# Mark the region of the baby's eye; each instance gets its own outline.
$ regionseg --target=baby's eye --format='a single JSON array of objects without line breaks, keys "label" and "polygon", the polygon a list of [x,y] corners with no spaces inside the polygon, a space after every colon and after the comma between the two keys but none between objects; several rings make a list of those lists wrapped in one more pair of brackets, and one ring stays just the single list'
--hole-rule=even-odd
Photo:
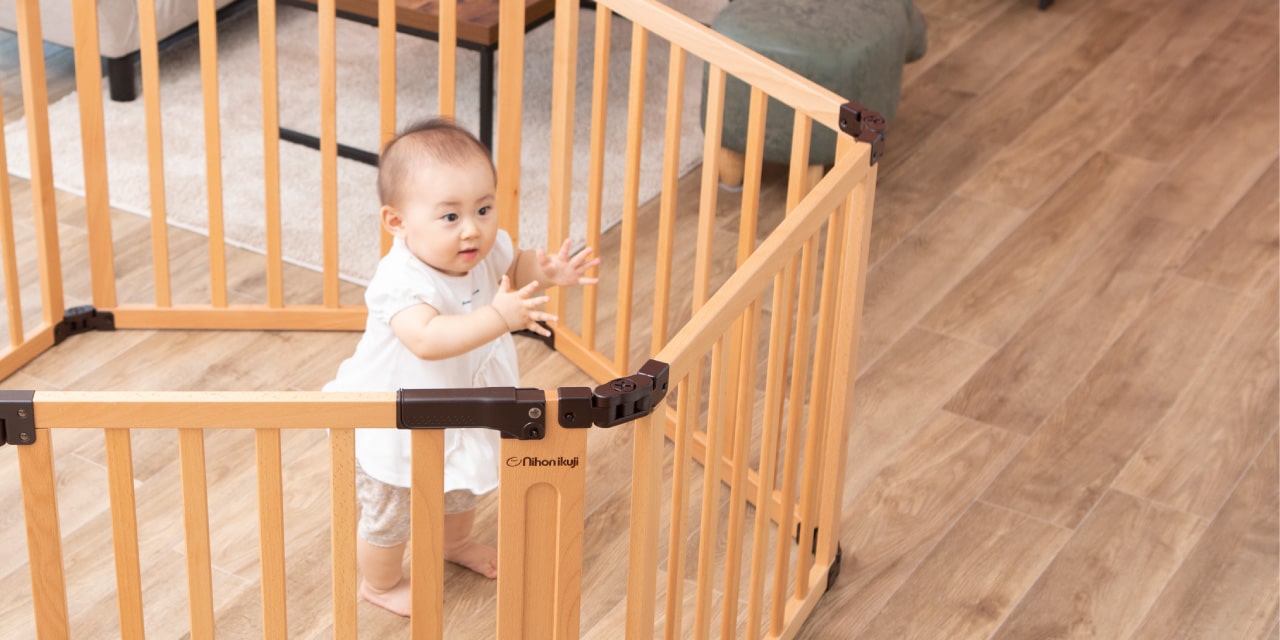
[{"label": "baby's eye", "polygon": [[483,216],[488,215],[491,211],[493,207],[487,206],[479,208],[478,215]]},{"label": "baby's eye", "polygon": [[453,222],[458,220],[459,218],[458,214],[454,213],[450,213],[443,216],[442,215],[442,219],[448,222]]}]

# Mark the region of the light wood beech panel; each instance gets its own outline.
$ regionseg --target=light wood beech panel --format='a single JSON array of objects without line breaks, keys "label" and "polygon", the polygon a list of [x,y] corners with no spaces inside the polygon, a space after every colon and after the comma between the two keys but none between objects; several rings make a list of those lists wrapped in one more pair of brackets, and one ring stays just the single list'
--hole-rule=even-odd
[{"label": "light wood beech panel", "polygon": [[524,46],[525,2],[500,2],[498,62],[499,66],[497,94],[503,96],[497,110],[497,147],[495,155],[498,174],[496,199],[502,228],[508,232],[515,246],[519,246],[519,194],[520,158],[522,137]]},{"label": "light wood beech panel", "polygon": [[439,0],[437,4],[439,13],[438,22],[439,27],[438,38],[438,70],[437,74],[439,113],[447,117],[452,117],[456,114],[457,54],[457,25],[458,0]]},{"label": "light wood beech panel", "polygon": [[214,632],[214,617],[209,516],[204,434],[202,429],[183,428],[179,430],[179,456],[181,461],[182,506],[185,537],[186,564],[191,638],[212,639]]},{"label": "light wood beech panel", "polygon": [[273,308],[283,307],[284,301],[281,205],[281,178],[280,167],[278,55],[276,23],[276,3],[272,0],[258,0],[259,32],[263,113],[263,163],[265,219],[264,227],[265,233],[264,241],[266,256],[267,304]]},{"label": "light wood beech panel", "polygon": [[226,252],[224,238],[222,162],[217,55],[217,35],[216,6],[213,0],[199,0],[198,20],[204,113],[206,169],[209,263],[211,302],[214,307],[225,307],[227,302]]},{"label": "light wood beech panel", "polygon": [[69,626],[61,540],[55,488],[55,477],[50,430],[37,428],[35,443],[18,449],[27,540],[27,549],[30,567],[32,600],[34,604],[36,629],[40,638],[69,638]]},{"label": "light wood beech panel", "polygon": [[321,176],[323,275],[324,306],[335,309],[339,304],[339,267],[337,149],[336,8],[334,0],[318,0],[317,9],[319,20],[319,89]]},{"label": "light wood beech panel", "polygon": [[79,100],[81,135],[85,184],[87,229],[89,234],[90,265],[94,305],[98,307],[113,307],[116,302],[111,228],[108,209],[107,170],[102,94],[101,61],[99,55],[97,17],[90,0],[79,0],[73,10],[73,28],[75,40],[77,91],[80,96],[90,96],[97,99]]},{"label": "light wood beech panel", "polygon": [[[524,441],[507,439],[502,441],[499,519],[499,557],[497,638],[577,638],[581,603],[582,556],[584,507],[582,499],[585,480],[587,430],[563,428],[549,420],[544,439]],[[545,416],[558,416],[558,401],[548,397]]]},{"label": "light wood beech panel", "polygon": [[280,431],[271,429],[260,429],[255,432],[256,465],[258,482],[258,498],[260,562],[262,575],[261,594],[264,637],[284,637],[288,635],[286,583],[284,510]]},{"label": "light wood beech panel", "polygon": [[38,256],[42,315],[45,322],[52,325],[60,321],[64,313],[63,280],[57,227],[58,223],[53,182],[45,67],[43,58],[39,5],[35,0],[22,0],[17,3],[17,16],[23,93],[30,161],[31,188]]},{"label": "light wood beech panel", "polygon": [[104,430],[107,459],[111,508],[112,534],[116,571],[116,589],[120,622],[121,637],[144,637],[143,598],[139,564],[138,530],[130,431],[122,429]]},{"label": "light wood beech panel", "polygon": [[[574,118],[577,73],[576,64],[578,48],[578,3],[571,0],[558,0],[556,9],[553,75],[552,87],[551,149],[547,225],[547,251],[556,252],[564,241],[569,238],[573,176]],[[547,293],[551,300],[544,308],[558,317],[564,317],[566,305],[563,288],[554,286]]]},{"label": "light wood beech panel", "polygon": [[411,509],[411,530],[414,536],[408,550],[410,568],[411,606],[414,614],[411,618],[411,638],[427,640],[439,640],[443,639],[444,573],[444,462],[445,458],[444,431],[432,430],[416,430],[410,434],[413,464],[410,495]]},{"label": "light wood beech panel", "polygon": [[[17,246],[15,234],[13,214],[13,203],[9,180],[0,180],[0,261],[4,279],[5,303],[8,335],[10,348],[17,348],[23,344],[23,313],[20,292],[21,286],[17,258]],[[7,176],[9,172],[6,147],[3,143],[5,137],[0,130],[0,175]]]},{"label": "light wood beech panel", "polygon": [[157,308],[141,305],[123,305],[112,310],[117,328],[196,329],[224,330],[229,329],[276,330],[326,330],[351,331],[364,327],[367,311],[363,306],[331,308],[314,305],[292,305],[279,309],[258,305],[232,305],[223,309],[216,309],[205,306],[184,305],[167,308]]},{"label": "light wood beech panel", "polygon": [[146,109],[148,156],[148,175],[150,182],[150,197],[149,208],[151,223],[152,265],[154,277],[155,306],[168,307],[172,305],[170,274],[170,267],[164,170],[163,129],[161,113],[158,53],[158,38],[155,3],[139,0],[140,63],[144,98]]}]

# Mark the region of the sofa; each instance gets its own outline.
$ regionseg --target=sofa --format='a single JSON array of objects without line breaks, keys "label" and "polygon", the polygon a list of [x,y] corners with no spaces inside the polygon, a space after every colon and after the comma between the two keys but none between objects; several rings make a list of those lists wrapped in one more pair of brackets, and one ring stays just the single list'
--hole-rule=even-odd
[{"label": "sofa", "polygon": [[[133,100],[137,95],[137,62],[140,56],[138,12],[138,0],[97,0],[98,16],[99,48],[108,80],[111,99],[119,101]],[[162,48],[196,33],[199,8],[198,0],[156,0],[156,25]],[[75,43],[71,0],[41,0],[39,4],[41,17],[42,37],[45,42],[70,47]],[[0,29],[17,32],[16,0],[0,0]],[[233,4],[247,8],[253,5],[243,0],[216,0],[220,18],[232,9]]]}]

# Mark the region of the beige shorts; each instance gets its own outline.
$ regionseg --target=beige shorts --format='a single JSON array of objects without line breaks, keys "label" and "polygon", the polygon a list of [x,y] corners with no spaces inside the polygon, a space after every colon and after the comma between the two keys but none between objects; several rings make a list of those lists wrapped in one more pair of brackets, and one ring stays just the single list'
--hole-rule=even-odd
[{"label": "beige shorts", "polygon": [[[392,547],[407,542],[410,538],[411,507],[409,488],[386,484],[367,475],[357,464],[356,473],[356,492],[361,511],[358,527],[359,534],[372,545],[382,547]],[[448,514],[459,513],[474,510],[478,496],[467,490],[447,491],[444,496],[444,512]]]}]

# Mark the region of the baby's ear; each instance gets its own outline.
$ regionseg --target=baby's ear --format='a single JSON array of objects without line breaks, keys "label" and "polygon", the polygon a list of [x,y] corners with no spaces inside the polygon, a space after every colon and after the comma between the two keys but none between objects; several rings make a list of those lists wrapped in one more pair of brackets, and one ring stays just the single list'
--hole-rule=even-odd
[{"label": "baby's ear", "polygon": [[404,225],[403,219],[399,212],[389,205],[383,205],[380,209],[380,217],[382,225],[387,232],[394,236],[398,236],[403,233]]}]

